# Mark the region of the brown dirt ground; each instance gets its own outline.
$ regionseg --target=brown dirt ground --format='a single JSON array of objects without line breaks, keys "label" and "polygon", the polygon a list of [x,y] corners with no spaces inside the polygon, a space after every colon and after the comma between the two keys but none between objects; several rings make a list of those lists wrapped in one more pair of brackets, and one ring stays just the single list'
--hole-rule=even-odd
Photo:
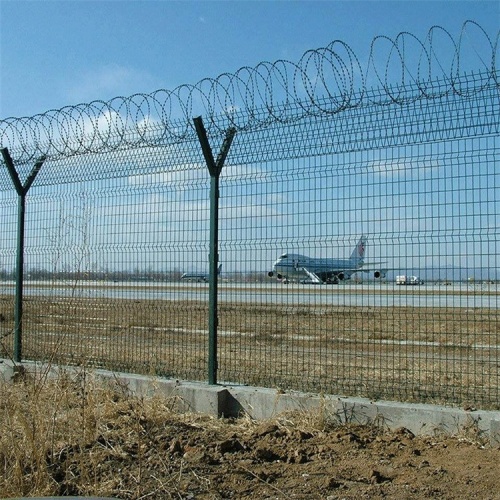
[{"label": "brown dirt ground", "polygon": [[[391,432],[357,426],[346,426],[324,430],[297,427],[283,420],[247,425],[244,429],[240,424],[232,422],[212,428],[212,423],[200,418],[168,422],[141,443],[113,441],[112,436],[102,436],[93,448],[100,448],[101,461],[100,474],[114,484],[122,498],[155,498],[216,499],[229,498],[357,499],[361,498],[422,499],[434,498],[449,499],[471,498],[490,499],[500,498],[499,449],[488,449],[467,438],[418,438],[404,428]],[[136,461],[140,446],[142,457],[141,462]],[[73,466],[77,466],[78,458],[72,457]],[[141,478],[140,489],[136,478]]]},{"label": "brown dirt ground", "polygon": [[415,436],[405,428],[392,431],[374,426],[341,425],[320,412],[297,412],[280,415],[271,420],[256,422],[247,417],[231,420],[218,419],[197,414],[183,414],[177,411],[175,399],[155,398],[134,398],[120,389],[105,389],[92,385],[86,376],[83,385],[60,380],[55,386],[43,380],[33,385],[27,384],[3,385],[0,407],[0,497],[44,495],[96,495],[126,499],[243,499],[247,498],[300,499],[460,499],[465,498],[500,499],[500,446],[487,444],[472,425],[454,436]]}]

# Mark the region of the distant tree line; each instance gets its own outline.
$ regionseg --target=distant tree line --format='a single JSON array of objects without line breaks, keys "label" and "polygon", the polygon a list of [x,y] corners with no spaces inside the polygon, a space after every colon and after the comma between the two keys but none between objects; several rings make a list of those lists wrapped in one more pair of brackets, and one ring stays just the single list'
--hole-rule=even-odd
[{"label": "distant tree line", "polygon": [[[52,271],[42,268],[31,268],[24,272],[24,279],[36,281],[117,281],[121,282],[125,281],[172,282],[179,281],[182,275],[182,271],[176,270],[163,272],[150,270],[116,271],[107,270],[99,271],[71,271],[67,270],[57,271]],[[265,272],[246,272],[223,273],[219,279],[222,281],[228,281],[254,283],[267,282],[269,279]],[[5,268],[0,271],[0,281],[16,280],[16,274],[15,270],[7,271]]]},{"label": "distant tree line", "polygon": [[[41,268],[32,268],[24,272],[24,279],[38,281],[58,280],[73,281],[175,281],[179,280],[182,273],[176,270],[167,272],[149,271],[141,271],[137,270],[131,271],[111,271],[107,270],[101,271],[51,271]],[[0,280],[14,280],[16,276],[15,270],[9,271],[5,270],[0,270]]]}]

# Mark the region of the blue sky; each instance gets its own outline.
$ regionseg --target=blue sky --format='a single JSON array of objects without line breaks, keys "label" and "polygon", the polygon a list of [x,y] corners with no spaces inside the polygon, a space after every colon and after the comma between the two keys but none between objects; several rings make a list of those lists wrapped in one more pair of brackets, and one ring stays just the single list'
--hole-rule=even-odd
[{"label": "blue sky", "polygon": [[[160,0],[130,1],[45,1],[0,0],[0,119],[29,116],[70,105],[168,89],[237,71],[241,66],[254,67],[263,61],[289,60],[297,63],[305,52],[341,40],[353,49],[363,70],[367,69],[372,39],[383,35],[393,38],[405,30],[424,40],[430,27],[440,25],[457,40],[465,20],[475,21],[494,39],[500,27],[500,1],[174,1]],[[230,246],[233,240],[248,246],[248,269],[266,269],[289,242],[301,251],[328,257],[347,254],[361,234],[380,235],[380,241],[370,240],[369,259],[384,256],[395,266],[409,261],[415,265],[464,265],[464,261],[485,267],[498,267],[496,247],[479,248],[478,230],[498,244],[498,177],[495,155],[476,163],[475,187],[462,171],[468,164],[467,158],[456,159],[453,150],[430,143],[413,153],[413,164],[407,158],[409,148],[376,152],[380,157],[366,158],[362,154],[338,158],[355,164],[348,177],[331,177],[324,183],[320,175],[323,169],[337,168],[336,160],[324,157],[324,166],[304,158],[302,168],[317,170],[318,179],[266,178],[266,169],[273,169],[273,160],[246,162],[245,171],[254,181],[233,186],[227,177],[221,206],[225,232],[224,265],[229,272],[241,268],[240,246]],[[185,188],[207,173],[203,165],[193,163],[177,172],[130,173],[112,200],[103,199],[101,191],[94,197],[56,198],[59,187],[40,189],[36,206],[30,206],[29,223],[40,230],[31,234],[28,266],[47,266],[47,256],[57,255],[57,264],[72,267],[75,256],[91,268],[171,268],[173,261],[182,269],[189,260],[200,263],[197,270],[205,270],[208,199],[206,182],[188,192]],[[0,269],[12,267],[15,254],[15,199],[12,192],[4,192],[4,230],[10,235],[0,241]],[[459,231],[472,235],[475,247],[466,240],[453,245],[453,256],[433,247],[432,235]],[[383,245],[384,240],[411,233],[430,236],[424,244]],[[105,252],[118,228],[129,228],[121,236],[130,253]],[[466,68],[480,69],[483,44],[463,56]],[[178,254],[165,264],[164,246],[169,238],[176,238]],[[477,150],[499,152],[498,136]],[[224,170],[224,176],[233,172],[241,178],[242,165],[233,165]],[[94,239],[85,245],[72,249],[82,234]],[[160,235],[147,230],[152,223],[168,229]],[[62,244],[66,252],[66,263],[58,252]],[[332,199],[351,200],[352,208]],[[186,258],[186,248],[193,249],[194,259]],[[477,143],[461,145],[475,151]],[[355,209],[362,195],[363,210]],[[93,248],[83,255],[82,248]],[[451,59],[449,50],[443,59]]]},{"label": "blue sky", "polygon": [[408,31],[423,39],[431,25],[441,25],[456,36],[467,18],[476,21],[490,34],[495,34],[500,26],[500,1],[427,1],[423,0],[401,1],[224,1],[114,0],[104,1],[0,0],[0,118],[28,116],[69,105],[153,91],[161,88],[171,90],[182,84],[194,84],[207,77],[214,78],[225,72],[234,72],[242,66],[254,66],[263,61],[286,59],[297,62],[306,50],[325,46],[337,39],[348,43],[365,67],[372,39],[380,34],[394,37],[401,31]]}]

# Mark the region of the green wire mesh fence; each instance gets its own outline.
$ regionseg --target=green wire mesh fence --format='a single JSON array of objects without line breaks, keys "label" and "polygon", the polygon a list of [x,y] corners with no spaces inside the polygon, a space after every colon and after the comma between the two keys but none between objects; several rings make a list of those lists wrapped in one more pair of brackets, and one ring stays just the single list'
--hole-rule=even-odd
[{"label": "green wire mesh fence", "polygon": [[[475,23],[466,22],[457,41],[441,28],[433,28],[423,43],[408,34],[374,40],[365,72],[348,46],[340,42],[306,54],[297,64],[285,61],[249,68],[174,90],[71,107],[28,118],[1,120],[0,135],[22,184],[43,157],[43,162],[26,196],[22,312],[16,322],[16,247],[19,240],[19,201],[7,168],[0,170],[1,241],[0,252],[0,356],[15,357],[13,337],[22,326],[22,358],[205,381],[210,348],[208,340],[210,223],[218,216],[217,350],[215,364],[218,381],[346,395],[499,408],[499,224],[500,76],[495,65],[498,48]],[[217,153],[229,128],[236,132],[220,175],[218,214],[210,210],[210,175],[192,120],[201,108],[211,147]],[[482,47],[479,59],[466,56],[466,32]],[[448,65],[437,59],[439,36],[448,51]],[[387,46],[383,65],[378,64],[377,52]]]}]

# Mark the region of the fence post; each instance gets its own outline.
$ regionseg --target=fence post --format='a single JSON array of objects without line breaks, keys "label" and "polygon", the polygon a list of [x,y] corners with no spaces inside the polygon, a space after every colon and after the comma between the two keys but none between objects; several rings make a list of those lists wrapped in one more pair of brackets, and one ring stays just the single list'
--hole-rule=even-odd
[{"label": "fence post", "polygon": [[217,384],[217,331],[218,321],[217,308],[218,264],[219,257],[218,252],[218,231],[219,209],[219,179],[222,168],[233,139],[236,132],[236,128],[229,128],[226,132],[226,136],[216,161],[214,161],[212,152],[203,123],[201,116],[193,119],[196,130],[209,172],[211,177],[210,194],[210,242],[209,265],[209,340],[208,379],[209,384],[213,385]]},{"label": "fence post", "polygon": [[1,152],[18,196],[18,215],[17,238],[16,265],[16,281],[15,300],[14,323],[14,361],[20,363],[22,360],[22,332],[23,288],[24,256],[25,210],[25,206],[26,196],[35,178],[44,162],[46,157],[42,156],[36,163],[23,185],[20,180],[10,155],[7,148],[3,148]]}]

